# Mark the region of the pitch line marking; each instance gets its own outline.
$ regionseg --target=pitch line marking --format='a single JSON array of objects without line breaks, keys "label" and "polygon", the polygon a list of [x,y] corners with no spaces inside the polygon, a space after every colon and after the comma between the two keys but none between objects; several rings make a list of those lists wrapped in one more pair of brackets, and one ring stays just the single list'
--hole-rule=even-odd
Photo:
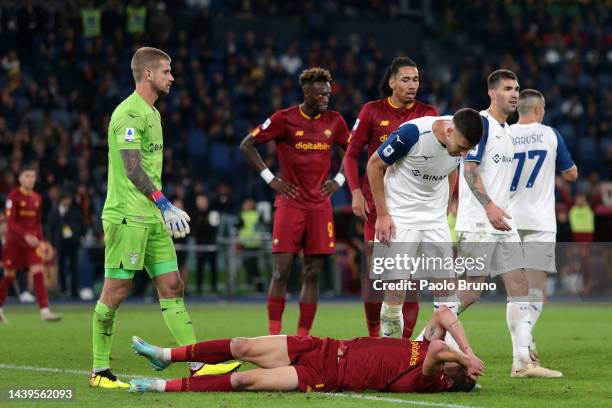
[{"label": "pitch line marking", "polygon": [[[421,406],[448,408],[478,408],[474,406],[453,404],[439,403],[426,401],[412,400],[408,400],[397,398],[372,396],[350,393],[345,394],[341,393],[321,393],[322,397],[326,396],[350,398],[374,401],[386,402],[400,404],[407,404]],[[0,369],[8,369],[41,372],[50,372],[64,374],[89,375],[91,372],[87,370],[71,369],[64,369],[49,367],[41,367],[25,365],[0,364]],[[118,375],[120,376],[131,378],[138,378],[149,377],[146,375],[133,375],[122,373]]]}]

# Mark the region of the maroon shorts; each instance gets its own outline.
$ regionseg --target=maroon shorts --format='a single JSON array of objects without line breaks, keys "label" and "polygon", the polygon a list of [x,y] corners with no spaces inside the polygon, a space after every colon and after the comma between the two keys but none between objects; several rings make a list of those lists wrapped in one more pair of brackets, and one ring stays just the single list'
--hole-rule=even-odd
[{"label": "maroon shorts", "polygon": [[2,257],[4,269],[16,270],[28,268],[34,265],[43,265],[42,252],[40,247],[35,248],[27,247],[21,245],[9,244],[5,244],[2,250]]},{"label": "maroon shorts", "polygon": [[290,253],[297,254],[303,247],[304,255],[335,254],[335,237],[332,211],[331,206],[327,208],[314,210],[308,210],[286,206],[276,208],[274,216],[273,237],[272,253]]},{"label": "maroon shorts", "polygon": [[298,378],[299,388],[300,392],[328,392],[337,390],[338,356],[338,351],[339,341],[331,338],[287,336],[287,340],[288,354],[292,365],[296,370]]},{"label": "maroon shorts", "polygon": [[377,214],[373,203],[368,203],[368,208],[370,209],[370,213],[368,215],[366,222],[364,226],[364,242],[366,246],[374,242],[375,236],[375,226]]}]

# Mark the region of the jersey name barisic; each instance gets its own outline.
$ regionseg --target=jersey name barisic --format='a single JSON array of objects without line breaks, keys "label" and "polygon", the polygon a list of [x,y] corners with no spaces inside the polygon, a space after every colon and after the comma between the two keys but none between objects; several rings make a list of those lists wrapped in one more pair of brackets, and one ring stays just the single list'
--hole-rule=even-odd
[{"label": "jersey name barisic", "polygon": [[448,228],[446,213],[449,191],[447,175],[459,166],[460,157],[451,157],[444,146],[437,139],[432,130],[433,123],[438,120],[453,120],[451,115],[441,117],[424,117],[412,120],[403,124],[388,137],[387,141],[379,147],[378,153],[382,160],[391,165],[387,170],[384,178],[385,196],[389,211],[397,227],[422,230],[427,229]]},{"label": "jersey name barisic", "polygon": [[510,212],[516,223],[517,229],[556,232],[555,201],[554,193],[555,185],[555,170],[564,171],[571,169],[574,165],[563,139],[556,129],[539,123],[515,124],[511,126],[514,146],[514,171],[510,189]]},{"label": "jersey name barisic", "polygon": [[[512,142],[512,135],[510,127],[507,123],[499,124],[486,110],[480,112],[483,117],[484,133],[478,146],[469,152],[465,158],[465,162],[474,162],[479,163],[478,169],[485,189],[492,202],[505,211],[509,213],[509,204],[510,186],[513,174],[513,158],[514,154]],[[494,229],[487,218],[484,208],[472,193],[464,177],[464,167],[462,163],[460,170],[459,202],[456,226],[457,231],[501,233],[505,232]],[[507,220],[513,230],[515,230],[514,219]]]}]

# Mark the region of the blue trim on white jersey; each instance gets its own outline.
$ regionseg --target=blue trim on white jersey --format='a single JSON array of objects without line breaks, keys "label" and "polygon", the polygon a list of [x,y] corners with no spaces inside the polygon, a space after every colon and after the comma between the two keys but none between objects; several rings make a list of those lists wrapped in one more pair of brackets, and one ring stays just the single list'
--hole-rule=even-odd
[{"label": "blue trim on white jersey", "polygon": [[400,127],[389,135],[387,139],[377,150],[378,155],[386,164],[391,165],[408,154],[409,150],[418,142],[420,134],[418,127],[413,124],[407,123]]},{"label": "blue trim on white jersey", "polygon": [[551,128],[556,135],[557,139],[557,151],[556,166],[560,172],[564,172],[570,170],[575,164],[571,157],[563,138],[560,134],[556,128]]},{"label": "blue trim on white jersey", "polygon": [[464,162],[475,162],[480,163],[484,154],[489,133],[489,122],[486,117],[481,115],[483,123],[483,134],[480,141],[476,147],[468,152],[464,159]]}]

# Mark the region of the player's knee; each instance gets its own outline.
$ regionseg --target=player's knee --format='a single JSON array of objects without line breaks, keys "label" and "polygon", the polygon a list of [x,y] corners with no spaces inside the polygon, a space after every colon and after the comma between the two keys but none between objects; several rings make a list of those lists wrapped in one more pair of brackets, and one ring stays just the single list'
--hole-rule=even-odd
[{"label": "player's knee", "polygon": [[286,268],[278,268],[273,270],[272,275],[272,280],[276,283],[282,283],[286,284],[288,280],[289,272],[289,268],[285,269]]},{"label": "player's knee", "polygon": [[248,389],[254,385],[255,385],[255,376],[248,372],[238,372],[231,375],[231,385],[234,390],[244,390]]},{"label": "player's knee", "polygon": [[303,281],[305,284],[318,285],[320,272],[318,269],[312,268],[306,268],[303,273]]},{"label": "player's knee", "polygon": [[232,339],[230,343],[230,349],[233,357],[240,359],[246,357],[251,347],[251,340],[248,338],[242,337],[238,337]]}]

